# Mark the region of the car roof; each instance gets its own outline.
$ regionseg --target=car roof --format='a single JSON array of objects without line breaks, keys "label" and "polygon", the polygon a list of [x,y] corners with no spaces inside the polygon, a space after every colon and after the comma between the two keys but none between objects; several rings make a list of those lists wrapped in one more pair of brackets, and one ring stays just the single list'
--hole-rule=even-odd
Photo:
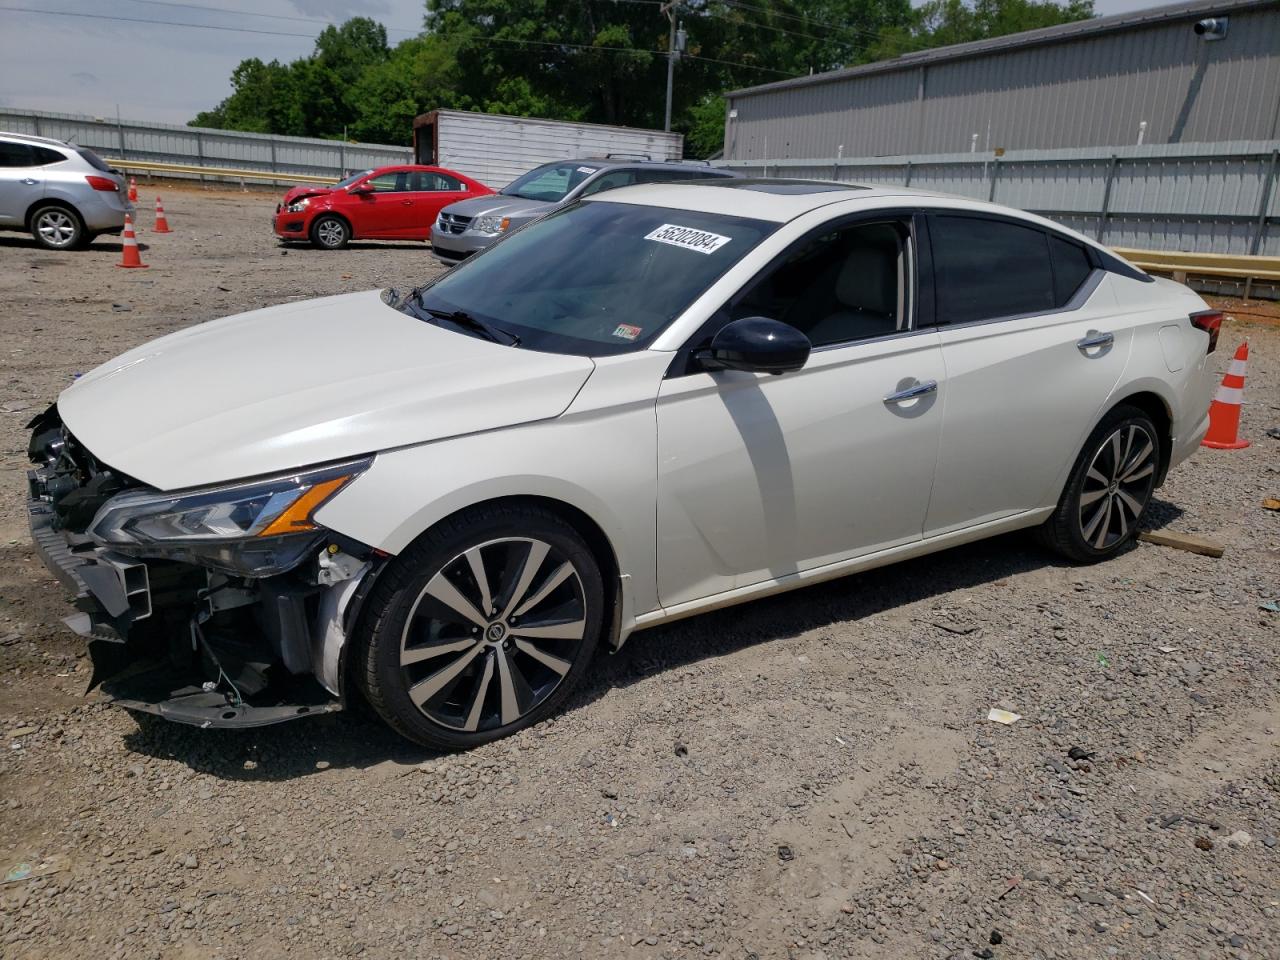
[{"label": "car roof", "polygon": [[907,207],[940,211],[988,213],[1021,221],[1071,237],[1114,258],[1114,254],[1097,241],[1062,224],[1036,214],[1002,205],[950,194],[889,185],[884,186],[828,181],[773,178],[739,178],[648,184],[623,187],[591,197],[586,203],[621,203],[733,216],[781,223],[785,223],[811,211],[842,201],[860,200],[867,211]]},{"label": "car roof", "polygon": [[707,170],[713,178],[725,174],[737,176],[730,171],[718,169],[702,161],[662,160],[646,159],[638,155],[617,155],[602,157],[590,157],[549,161],[545,165],[560,163],[589,165],[600,170],[636,167],[683,170]]},{"label": "car roof", "polygon": [[817,208],[845,200],[865,200],[869,207],[884,206],[886,198],[893,197],[912,203],[928,198],[942,198],[946,195],[900,187],[775,178],[708,178],[707,180],[622,187],[594,197],[592,202],[613,202],[666,207],[708,213],[719,213],[775,222],[786,222]]},{"label": "car roof", "polygon": [[25,143],[60,147],[70,149],[75,149],[72,145],[66,142],[50,138],[27,134],[4,131],[0,131],[0,138],[20,141]]}]

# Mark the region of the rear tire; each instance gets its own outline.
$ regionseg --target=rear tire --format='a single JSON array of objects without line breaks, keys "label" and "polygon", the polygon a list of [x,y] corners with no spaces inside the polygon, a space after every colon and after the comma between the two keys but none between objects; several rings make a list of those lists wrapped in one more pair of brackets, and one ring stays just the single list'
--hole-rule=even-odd
[{"label": "rear tire", "polygon": [[310,229],[310,238],[313,245],[321,249],[335,250],[345,248],[350,240],[351,232],[349,225],[340,217],[329,215],[318,217]]},{"label": "rear tire", "polygon": [[597,562],[580,534],[555,514],[536,507],[494,505],[468,510],[432,529],[391,562],[376,582],[358,640],[357,678],[370,705],[396,731],[419,744],[441,750],[462,750],[504,737],[548,717],[557,710],[585,674],[604,628],[604,589]]},{"label": "rear tire", "polygon": [[1091,433],[1073,467],[1056,510],[1037,532],[1045,546],[1078,563],[1093,563],[1114,556],[1134,540],[1149,507],[1161,458],[1163,438],[1149,416],[1136,406],[1121,405],[1111,410]]},{"label": "rear tire", "polygon": [[70,250],[82,248],[88,243],[89,237],[85,226],[79,215],[71,208],[58,204],[47,204],[36,209],[32,214],[30,221],[30,230],[34,239],[46,249],[57,250]]}]

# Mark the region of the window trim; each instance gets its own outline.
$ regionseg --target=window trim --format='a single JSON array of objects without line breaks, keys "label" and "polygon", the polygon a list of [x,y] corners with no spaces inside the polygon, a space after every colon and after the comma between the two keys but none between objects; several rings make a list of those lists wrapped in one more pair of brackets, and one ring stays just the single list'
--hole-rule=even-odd
[{"label": "window trim", "polygon": [[884,222],[893,222],[906,228],[907,235],[905,247],[909,276],[905,285],[907,328],[879,336],[815,346],[812,354],[853,348],[936,331],[933,321],[934,298],[929,284],[923,283],[927,272],[932,279],[932,253],[921,240],[922,227],[927,241],[927,224],[925,212],[913,207],[889,207],[842,215],[815,226],[790,243],[729,296],[676,352],[663,378],[668,379],[708,372],[692,360],[694,352],[708,344],[715,332],[728,323],[726,312],[745,292],[783,266],[791,254],[801,246],[836,230]]},{"label": "window trim", "polygon": [[[1056,281],[1056,269],[1049,240],[1055,237],[1084,249],[1092,268],[1090,273],[1065,304],[1044,310],[1011,314],[955,323],[945,322],[935,316],[934,323],[937,330],[960,329],[982,325],[1049,316],[1071,312],[1081,308],[1096,289],[1105,273],[1120,271],[1112,270],[1098,249],[1061,232],[1032,221],[990,211],[943,208],[934,207],[923,212],[929,225],[939,217],[951,217],[988,220],[1037,231],[1045,236],[1049,259],[1051,284]],[[930,271],[928,287],[936,298],[938,279],[932,260],[932,237],[930,233]],[[1123,275],[1132,274],[1127,269]]]}]

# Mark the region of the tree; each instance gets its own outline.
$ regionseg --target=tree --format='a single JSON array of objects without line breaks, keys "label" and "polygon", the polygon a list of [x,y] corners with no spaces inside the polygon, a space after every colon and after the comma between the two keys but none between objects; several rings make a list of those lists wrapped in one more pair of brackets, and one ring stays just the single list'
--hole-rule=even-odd
[{"label": "tree", "polygon": [[[669,26],[657,0],[426,0],[425,33],[389,48],[383,26],[362,16],[321,31],[311,55],[287,65],[246,59],[232,72],[232,94],[192,124],[271,133],[355,138],[390,143],[408,142],[413,117],[432,108],[450,108],[657,128],[663,123]],[[705,157],[721,149],[725,90],[896,56],[909,51],[985,38],[1091,17],[1093,0],[950,0],[931,0],[914,10],[909,0],[682,0],[677,14],[688,35],[688,48],[675,69],[673,127],[686,134],[686,153]]]}]

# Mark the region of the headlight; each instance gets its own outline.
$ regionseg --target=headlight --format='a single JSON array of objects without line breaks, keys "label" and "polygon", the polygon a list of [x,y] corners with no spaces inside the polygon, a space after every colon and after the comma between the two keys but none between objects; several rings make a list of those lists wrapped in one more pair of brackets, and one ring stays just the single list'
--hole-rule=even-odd
[{"label": "headlight", "polygon": [[190,562],[241,575],[260,577],[276,574],[297,565],[323,531],[313,520],[314,513],[341,489],[370,466],[372,457],[244,483],[169,493],[123,493],[104,504],[87,531],[98,542],[124,552]]},{"label": "headlight", "polygon": [[311,201],[311,198],[305,198],[289,204],[286,209],[289,213],[299,213],[304,211],[309,205]]},{"label": "headlight", "polygon": [[510,227],[510,218],[498,216],[485,216],[474,219],[471,227],[477,232],[487,235],[496,235],[504,232]]}]

